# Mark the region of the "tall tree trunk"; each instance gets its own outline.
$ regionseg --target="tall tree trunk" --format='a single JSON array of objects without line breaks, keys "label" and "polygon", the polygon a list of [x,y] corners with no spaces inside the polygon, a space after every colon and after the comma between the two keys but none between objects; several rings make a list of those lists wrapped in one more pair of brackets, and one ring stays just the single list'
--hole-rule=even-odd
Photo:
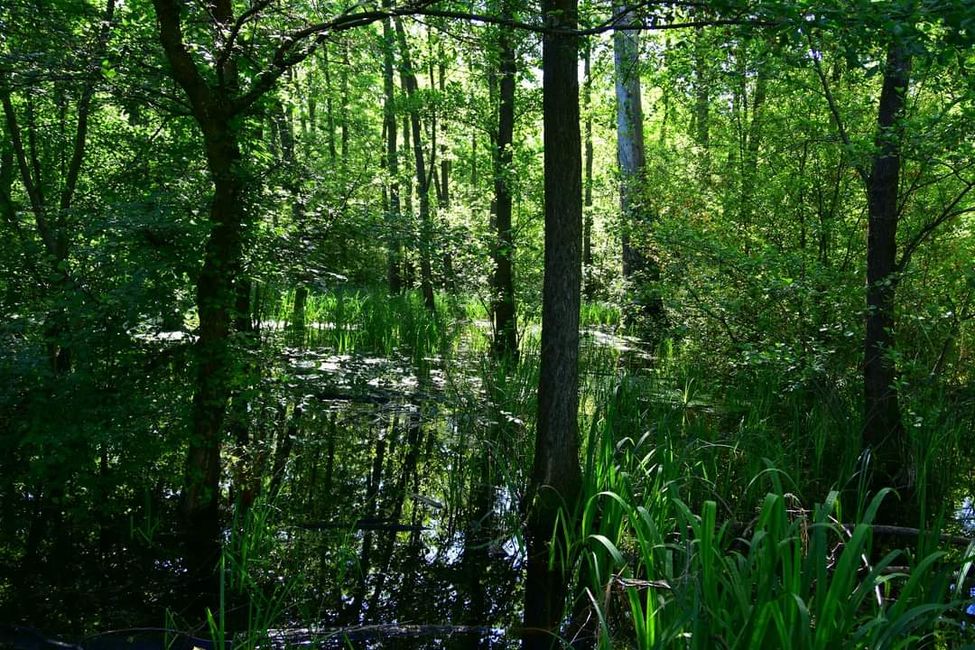
[{"label": "tall tree trunk", "polygon": [[[632,236],[639,231],[649,213],[649,207],[644,200],[645,162],[638,31],[620,30],[614,33],[614,57],[616,80],[615,84],[617,104],[617,151],[620,170],[620,202],[622,218],[622,258],[623,278],[634,298],[623,315],[629,325],[639,325],[652,331],[654,322],[660,318],[661,307],[659,297],[655,297],[656,287],[648,288],[645,283],[656,283],[659,279],[659,268],[655,261],[642,253],[632,242]],[[616,5],[613,13],[618,24],[640,24],[636,16],[622,5]]]},{"label": "tall tree trunk", "polygon": [[[402,194],[403,232],[410,232],[410,241],[415,244],[414,229],[415,224],[413,200],[413,179],[411,175],[403,179]],[[403,116],[402,127],[402,138],[403,144],[400,156],[404,166],[408,168],[412,163],[412,151],[410,122],[408,116]],[[416,270],[413,256],[408,256],[404,254],[402,258],[402,279],[404,288],[413,289],[416,285]]]},{"label": "tall tree trunk", "polygon": [[[341,165],[343,172],[347,172],[350,153],[349,97],[349,73],[350,63],[348,38],[342,40],[341,44],[342,52],[342,65],[340,77],[341,107],[340,105],[340,132],[342,152]],[[345,174],[343,174],[343,180],[345,180]]]},{"label": "tall tree trunk", "polygon": [[[438,193],[442,227],[444,231],[444,250],[443,255],[444,277],[444,289],[453,292],[456,288],[456,275],[453,264],[452,237],[448,218],[451,198],[449,184],[450,164],[447,141],[448,131],[448,121],[445,116],[440,122],[441,126],[441,136],[439,149],[440,161],[440,186]],[[438,50],[438,67],[440,102],[444,101],[446,97],[446,68],[444,48],[441,41]],[[431,70],[431,80],[433,75]]]},{"label": "tall tree trunk", "polygon": [[739,224],[745,231],[746,245],[747,247],[747,229],[751,226],[753,217],[755,211],[754,198],[758,166],[758,157],[761,146],[764,106],[767,92],[767,74],[763,65],[757,71],[752,103],[750,120],[745,137],[745,146],[742,164],[739,203]]},{"label": "tall tree trunk", "polygon": [[331,67],[328,55],[329,45],[327,41],[323,44],[322,51],[322,64],[324,76],[325,86],[326,118],[327,130],[327,140],[329,156],[329,160],[333,165],[337,162],[336,129],[333,102],[333,90],[331,76]]},{"label": "tall tree trunk", "polygon": [[[699,155],[699,165],[701,178],[706,181],[710,173],[710,94],[711,84],[708,63],[707,46],[704,29],[699,28],[695,30],[693,49],[694,55],[694,91],[693,138],[700,150]],[[705,15],[701,17],[706,18],[706,11],[702,11]]]},{"label": "tall tree trunk", "polygon": [[897,370],[891,355],[894,346],[895,297],[898,280],[896,273],[896,237],[898,221],[898,190],[901,160],[901,143],[903,136],[903,116],[910,72],[910,56],[902,44],[893,41],[888,50],[878,110],[878,128],[875,142],[878,152],[874,157],[868,180],[868,240],[867,245],[866,332],[864,344],[864,423],[862,442],[872,455],[873,486],[877,487],[895,485],[900,488],[909,488],[909,458],[905,457],[907,438],[901,417],[896,386]]},{"label": "tall tree trunk", "polygon": [[395,23],[401,58],[401,82],[410,101],[410,108],[409,112],[412,137],[419,206],[421,291],[424,299],[424,303],[428,310],[435,311],[435,301],[433,289],[432,268],[430,258],[432,243],[432,230],[429,193],[430,180],[426,172],[422,141],[422,128],[419,109],[416,105],[418,85],[409,54],[407,38],[401,20],[396,19]]},{"label": "tall tree trunk", "polygon": [[[495,226],[496,232],[493,254],[494,264],[492,307],[494,336],[493,353],[497,359],[516,359],[518,354],[516,308],[513,281],[514,242],[512,228],[512,206],[511,181],[512,148],[515,114],[514,110],[516,61],[512,35],[509,29],[502,27],[498,33],[499,79],[498,126],[494,157]],[[512,19],[513,15],[510,0],[502,0],[501,18]]]},{"label": "tall tree trunk", "polygon": [[594,159],[593,140],[592,100],[591,93],[592,80],[591,75],[591,42],[587,40],[584,47],[584,75],[583,98],[584,126],[584,162],[585,176],[584,181],[583,238],[584,293],[587,300],[593,300],[594,295],[592,241],[593,219],[593,163]]},{"label": "tall tree trunk", "polygon": [[195,348],[197,372],[191,416],[191,434],[182,499],[188,556],[192,572],[205,572],[212,568],[220,549],[219,491],[222,426],[231,389],[233,357],[230,345],[231,323],[235,300],[234,283],[241,269],[244,216],[242,208],[243,185],[238,167],[240,155],[236,134],[228,122],[216,120],[206,123],[200,119],[205,135],[208,167],[215,187],[210,209],[210,234],[204,249],[204,263],[198,278],[196,299],[199,316],[199,336]]},{"label": "tall tree trunk", "polygon": [[545,241],[541,352],[536,439],[526,534],[528,543],[524,649],[550,648],[564,611],[572,562],[568,548],[550,548],[564,543],[564,537],[555,530],[560,509],[566,508],[566,526],[573,526],[582,482],[579,460],[578,418],[578,377],[582,218],[581,157],[578,72],[578,37],[572,33],[577,24],[577,0],[543,0],[544,23],[554,30],[543,36],[543,82]]},{"label": "tall tree trunk", "polygon": [[384,127],[386,135],[386,169],[388,176],[389,210],[386,218],[388,235],[387,246],[387,280],[390,294],[396,295],[402,292],[402,281],[400,273],[402,254],[402,246],[399,231],[401,225],[399,183],[398,177],[399,171],[397,152],[397,124],[395,112],[394,55],[394,36],[390,18],[383,21],[383,63],[384,85]]},{"label": "tall tree trunk", "polygon": [[[159,27],[159,37],[173,77],[185,91],[195,120],[202,134],[208,171],[214,190],[210,206],[210,231],[204,247],[203,265],[197,279],[196,299],[199,321],[199,335],[195,345],[196,377],[191,414],[191,429],[181,502],[185,554],[190,580],[197,582],[204,604],[213,605],[217,586],[213,571],[221,548],[220,535],[219,504],[223,426],[230,395],[234,361],[230,338],[235,308],[235,283],[242,269],[245,225],[244,194],[245,182],[240,165],[239,135],[233,98],[238,89],[237,65],[233,58],[226,59],[215,71],[222,84],[211,88],[193,60],[183,40],[180,4],[175,0],[153,0]],[[219,30],[233,22],[232,6],[227,0],[213,4],[213,21]]]},{"label": "tall tree trunk", "polygon": [[[450,190],[449,179],[451,167],[451,162],[448,156],[448,145],[447,140],[448,130],[447,119],[441,121],[442,127],[442,135],[440,148],[441,188],[440,194],[443,208],[449,208],[450,202]],[[439,51],[439,62],[438,66],[439,76],[439,89],[442,102],[446,97],[446,68],[444,48],[441,43]]]}]

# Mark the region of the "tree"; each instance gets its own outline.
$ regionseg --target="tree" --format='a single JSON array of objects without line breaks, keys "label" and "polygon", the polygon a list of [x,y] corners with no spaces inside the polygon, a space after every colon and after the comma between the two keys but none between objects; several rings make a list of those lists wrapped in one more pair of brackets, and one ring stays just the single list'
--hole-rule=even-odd
[{"label": "tree", "polygon": [[[499,61],[497,73],[498,79],[498,120],[494,143],[493,163],[494,179],[494,212],[496,233],[492,255],[495,267],[492,279],[492,309],[494,338],[493,351],[497,358],[516,359],[518,354],[516,309],[513,278],[514,242],[512,227],[512,179],[513,139],[515,122],[516,56],[511,30],[505,26],[498,29],[497,54]],[[500,16],[505,19],[514,19],[512,0],[502,0]]]},{"label": "tree", "polygon": [[[915,523],[916,488],[913,473],[915,463],[900,407],[896,350],[896,292],[914,253],[940,226],[972,210],[961,203],[975,184],[965,179],[954,166],[949,178],[960,182],[960,186],[941,190],[948,195],[934,217],[928,218],[907,242],[898,258],[898,226],[919,189],[929,183],[945,183],[945,177],[923,182],[934,155],[926,153],[912,182],[904,187],[905,148],[909,148],[908,103],[912,66],[918,58],[930,66],[937,48],[964,45],[967,39],[959,34],[958,8],[943,13],[940,7],[909,2],[886,11],[855,16],[868,33],[872,32],[882,45],[884,55],[872,154],[868,165],[856,166],[867,198],[866,303],[862,364],[863,422],[861,441],[871,474],[870,485],[875,490],[893,485],[902,491],[900,505],[888,499],[881,516],[892,523]],[[817,57],[813,63],[840,139],[850,148],[852,142],[830,83]],[[920,24],[941,21],[945,29],[942,43],[930,43]]]},{"label": "tree", "polygon": [[[184,20],[184,7],[176,0],[153,0],[158,23],[158,34],[172,76],[188,98],[192,116],[202,136],[213,193],[209,211],[210,228],[204,249],[203,264],[196,281],[196,303],[199,320],[199,335],[195,345],[196,375],[182,502],[186,551],[193,573],[206,579],[219,552],[219,502],[223,424],[230,395],[234,361],[231,339],[237,285],[242,271],[247,229],[254,219],[247,208],[247,189],[254,180],[248,177],[241,156],[242,117],[269,92],[286,72],[309,57],[322,40],[322,34],[367,24],[384,16],[373,14],[364,19],[348,13],[331,22],[309,25],[301,22],[281,36],[278,26],[269,26],[261,14],[272,3],[262,0],[237,15],[231,0],[218,0],[197,17],[210,27],[210,43],[190,44],[183,28],[188,25],[192,36],[199,35],[192,22]],[[244,28],[264,27],[267,38],[244,38]],[[254,60],[264,63],[254,71]],[[193,54],[203,49],[207,56]]]},{"label": "tree", "polygon": [[902,455],[906,442],[896,386],[896,368],[892,359],[897,262],[898,193],[900,181],[901,155],[900,148],[904,133],[903,120],[909,81],[911,59],[903,44],[893,41],[888,48],[877,117],[876,153],[873,157],[870,174],[865,178],[868,203],[867,284],[866,297],[867,307],[864,346],[864,414],[863,445],[871,451],[874,474],[882,485],[902,475],[908,465]]},{"label": "tree", "polygon": [[[46,334],[52,367],[58,374],[68,372],[72,364],[70,346],[65,342],[68,317],[61,306],[67,301],[67,295],[78,290],[69,267],[74,216],[72,212],[79,180],[86,157],[89,123],[94,106],[94,97],[102,76],[101,69],[113,24],[116,0],[108,0],[99,21],[93,46],[87,54],[75,110],[76,121],[68,162],[62,157],[58,166],[44,166],[40,153],[44,147],[38,144],[38,126],[31,84],[26,89],[26,125],[28,136],[26,145],[18,115],[13,103],[9,72],[0,69],[0,95],[9,147],[4,147],[4,155],[8,157],[3,164],[6,189],[2,192],[2,207],[8,223],[16,223],[16,211],[10,191],[13,175],[11,167],[15,160],[20,180],[27,195],[37,235],[43,245],[45,268],[49,277],[55,277],[56,307],[47,315]],[[52,204],[47,195],[60,184],[60,191],[56,205]],[[70,90],[61,87],[55,94],[64,97]]]},{"label": "tree", "polygon": [[[387,195],[387,269],[387,280],[390,293],[396,295],[402,291],[401,265],[402,255],[402,244],[397,231],[401,224],[400,205],[399,171],[397,151],[397,124],[395,106],[394,57],[395,39],[390,19],[383,19],[383,86],[384,90],[383,127],[385,135],[385,169],[388,179],[386,186]],[[388,1],[384,6],[389,7]]]},{"label": "tree", "polygon": [[430,188],[431,178],[427,175],[422,135],[422,128],[419,101],[419,87],[409,51],[406,33],[401,20],[397,18],[394,22],[400,50],[400,72],[403,86],[409,105],[409,117],[411,129],[419,206],[419,219],[420,235],[419,250],[421,273],[421,289],[425,304],[431,312],[435,312],[435,300],[433,288],[432,266],[430,257],[432,249],[432,222],[430,202]]},{"label": "tree", "polygon": [[577,4],[576,0],[544,0],[542,7],[545,24],[550,30],[543,37],[543,81],[545,240],[541,353],[536,437],[526,534],[528,542],[524,648],[551,648],[564,609],[571,561],[562,532],[556,529],[561,515],[565,527],[571,527],[582,484],[579,462],[578,405],[579,318],[581,298],[582,174],[578,70]]},{"label": "tree", "polygon": [[[646,204],[645,176],[646,158],[643,125],[638,31],[622,28],[614,33],[615,84],[617,105],[617,154],[620,173],[620,201],[622,225],[622,262],[623,278],[631,290],[641,295],[634,300],[634,308],[625,310],[625,319],[635,326],[639,320],[651,321],[643,326],[653,330],[661,316],[662,306],[659,298],[651,294],[657,291],[655,286],[648,291],[645,284],[659,281],[659,267],[655,260],[645,254],[633,240],[647,220],[649,208]],[[641,25],[633,10],[620,3],[614,6],[615,24],[632,28]]]}]

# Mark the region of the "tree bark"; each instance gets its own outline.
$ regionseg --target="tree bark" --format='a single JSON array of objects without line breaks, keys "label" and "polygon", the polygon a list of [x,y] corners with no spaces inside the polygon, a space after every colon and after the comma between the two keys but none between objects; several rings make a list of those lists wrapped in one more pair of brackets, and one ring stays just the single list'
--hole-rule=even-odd
[{"label": "tree bark", "polygon": [[400,204],[399,171],[397,151],[397,124],[395,112],[394,55],[394,37],[390,18],[383,21],[383,63],[384,85],[384,114],[386,168],[388,176],[389,210],[387,216],[387,278],[390,295],[399,295],[402,291],[402,281],[400,273],[402,254],[402,247],[399,235],[401,223]]},{"label": "tree bark", "polygon": [[[699,168],[701,179],[706,181],[710,174],[710,88],[711,84],[708,64],[704,29],[699,28],[695,30],[694,41],[694,89],[693,138],[700,150],[699,155]],[[706,9],[699,12],[706,18]]]},{"label": "tree bark", "polygon": [[[494,264],[492,307],[494,338],[492,349],[496,358],[514,360],[518,354],[516,308],[513,281],[514,242],[512,228],[512,197],[510,180],[512,176],[512,148],[514,128],[515,77],[516,69],[515,52],[510,30],[502,27],[498,33],[499,80],[498,125],[494,156],[494,168],[495,218],[496,235],[493,252]],[[502,0],[501,16],[509,19],[513,17],[510,0]]]},{"label": "tree bark", "polygon": [[326,116],[327,132],[327,140],[329,156],[329,160],[333,165],[337,162],[336,129],[333,101],[333,90],[331,76],[331,67],[328,55],[329,49],[327,41],[322,48],[322,66],[324,75],[325,87]]},{"label": "tree bark", "polygon": [[[441,135],[439,148],[440,162],[440,185],[438,191],[438,200],[444,237],[443,263],[444,273],[443,285],[446,290],[452,292],[456,291],[456,273],[454,268],[453,251],[453,239],[448,218],[451,198],[449,183],[450,165],[447,140],[448,132],[448,121],[445,116],[440,122],[441,126]],[[438,48],[438,60],[437,69],[439,81],[440,102],[446,101],[446,68],[444,48],[441,42]],[[433,79],[433,72],[431,68],[431,84]]]},{"label": "tree bark", "polygon": [[591,71],[591,44],[587,40],[584,51],[584,75],[583,98],[584,126],[584,165],[585,173],[584,184],[583,247],[584,291],[586,299],[590,301],[594,299],[593,261],[592,246],[593,214],[593,168],[594,154],[592,137],[593,133],[592,106],[591,88],[592,84]]},{"label": "tree bark", "polygon": [[[656,283],[659,279],[659,268],[655,261],[642,253],[632,242],[632,237],[647,220],[649,208],[643,200],[646,163],[643,124],[638,31],[620,30],[614,33],[614,58],[616,78],[615,86],[617,103],[617,149],[620,172],[620,203],[622,219],[622,262],[623,278],[633,297],[623,316],[628,324],[652,331],[661,314],[661,306],[655,287],[647,288],[646,283]],[[635,15],[622,4],[614,7],[615,20],[621,24],[640,24]]]},{"label": "tree bark", "polygon": [[230,345],[231,323],[235,299],[234,284],[241,270],[244,217],[242,206],[243,184],[239,176],[240,151],[236,135],[229,123],[199,122],[204,129],[208,166],[215,187],[210,209],[211,230],[204,252],[204,263],[197,281],[196,299],[199,316],[199,336],[195,348],[197,374],[191,417],[191,435],[186,467],[182,504],[187,546],[192,571],[207,571],[217,558],[220,546],[219,485],[221,466],[222,426],[231,389],[233,357]]},{"label": "tree bark", "polygon": [[[191,580],[197,583],[204,600],[212,600],[216,585],[212,572],[220,550],[219,485],[221,469],[222,430],[230,395],[233,364],[230,336],[235,308],[235,283],[242,267],[243,235],[245,227],[244,184],[238,133],[234,118],[240,109],[234,102],[237,86],[236,63],[232,60],[224,61],[216,72],[222,83],[211,87],[198,69],[183,40],[180,4],[175,0],[153,0],[159,26],[159,37],[173,77],[186,93],[195,120],[202,134],[208,170],[214,189],[209,212],[210,232],[205,244],[203,264],[197,280],[196,300],[199,319],[199,336],[195,346],[196,378],[191,415],[191,429],[181,502],[185,553]],[[228,2],[220,1],[213,6],[213,20],[225,28],[233,21],[232,8]]]},{"label": "tree bark", "polygon": [[[907,438],[901,417],[896,386],[897,374],[896,365],[890,354],[894,346],[895,298],[898,281],[896,261],[896,239],[899,213],[898,197],[905,102],[909,81],[911,59],[903,45],[893,41],[888,50],[878,110],[878,126],[875,144],[877,148],[868,179],[868,240],[867,244],[866,331],[864,346],[864,424],[862,438],[864,448],[869,450],[872,458],[873,486],[877,488],[894,485],[899,488],[910,488],[908,480],[910,461],[905,455]],[[883,523],[903,523],[898,520]]]},{"label": "tree bark", "polygon": [[746,251],[747,249],[747,229],[751,226],[755,209],[754,201],[755,197],[755,188],[758,169],[758,157],[761,146],[764,107],[767,91],[767,74],[763,66],[757,69],[749,126],[745,135],[745,144],[743,154],[739,200],[739,223],[745,231]]},{"label": "tree bark", "polygon": [[571,33],[577,25],[577,0],[543,0],[544,23],[555,30],[543,36],[543,82],[545,241],[541,352],[537,426],[532,481],[528,494],[527,563],[524,649],[551,648],[563,616],[572,562],[562,534],[555,530],[561,509],[565,514],[566,526],[573,526],[582,482],[579,460],[578,417],[578,376],[582,217],[581,142],[579,118],[578,37]]},{"label": "tree bark", "polygon": [[435,311],[435,300],[433,288],[432,267],[430,259],[432,243],[432,229],[429,198],[430,180],[427,175],[422,142],[422,128],[419,109],[416,105],[418,84],[409,54],[407,38],[401,20],[396,19],[395,23],[401,58],[401,82],[410,101],[409,113],[412,136],[419,208],[420,236],[420,255],[421,289],[425,305],[431,312]]}]

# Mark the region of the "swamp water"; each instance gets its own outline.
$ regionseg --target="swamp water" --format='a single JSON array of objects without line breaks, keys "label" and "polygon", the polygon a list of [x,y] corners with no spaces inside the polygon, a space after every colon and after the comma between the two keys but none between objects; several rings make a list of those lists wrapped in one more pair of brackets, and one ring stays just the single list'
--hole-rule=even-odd
[{"label": "swamp water", "polygon": [[[230,639],[267,646],[447,648],[456,647],[501,648],[518,646],[517,637],[506,631],[521,619],[524,550],[520,534],[520,493],[530,467],[531,433],[513,412],[530,413],[534,376],[506,388],[503,406],[490,399],[481,379],[490,373],[482,351],[473,352],[462,343],[446,357],[340,355],[327,346],[288,347],[286,331],[264,333],[277,338],[275,358],[263,362],[258,388],[227,412],[231,440],[225,448],[225,490],[224,619],[212,621]],[[47,638],[81,642],[85,648],[149,648],[167,644],[164,629],[178,629],[205,638],[212,633],[206,626],[190,627],[185,575],[175,530],[177,495],[168,487],[146,496],[124,524],[85,533],[63,531],[31,566],[23,567],[0,595],[0,623],[24,624]],[[609,349],[603,335],[586,339],[590,348]],[[235,515],[231,503],[249,502],[244,517]],[[27,647],[15,637],[7,646]],[[82,640],[82,630],[98,634]]]}]

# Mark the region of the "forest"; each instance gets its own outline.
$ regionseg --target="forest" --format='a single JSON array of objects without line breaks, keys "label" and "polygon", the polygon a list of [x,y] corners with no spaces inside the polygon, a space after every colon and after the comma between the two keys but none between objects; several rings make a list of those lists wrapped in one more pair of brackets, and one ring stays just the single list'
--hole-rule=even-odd
[{"label": "forest", "polygon": [[21,650],[242,650],[299,648],[870,648],[962,648],[975,640],[975,0],[104,0],[1,0],[0,22],[0,649]]}]

